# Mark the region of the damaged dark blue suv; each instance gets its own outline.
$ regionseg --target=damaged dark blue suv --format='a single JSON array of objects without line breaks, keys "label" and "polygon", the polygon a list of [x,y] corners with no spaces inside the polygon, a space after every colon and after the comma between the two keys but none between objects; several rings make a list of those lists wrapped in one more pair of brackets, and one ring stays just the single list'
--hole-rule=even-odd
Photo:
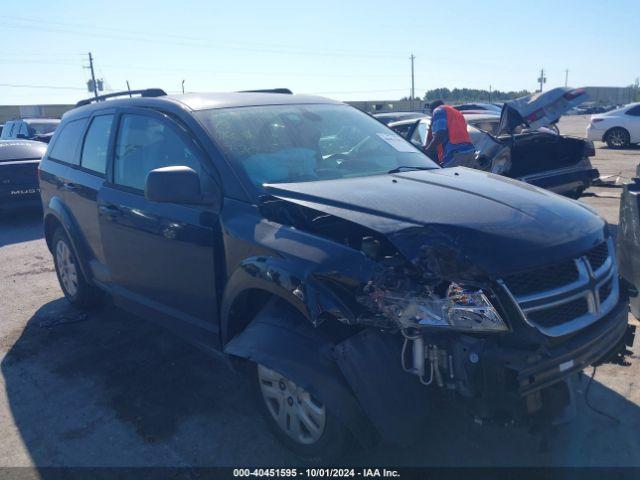
[{"label": "damaged dark blue suv", "polygon": [[121,307],[158,321],[203,348],[248,368],[261,410],[277,437],[306,459],[332,458],[353,438],[365,445],[382,436],[395,442],[409,439],[437,396],[448,390],[447,408],[467,408],[480,419],[504,414],[521,420],[566,405],[570,398],[568,377],[588,366],[621,355],[632,335],[627,323],[628,301],[618,278],[613,247],[605,222],[585,206],[524,183],[467,168],[440,169],[421,152],[373,118],[339,102],[280,91],[168,96],[160,90],[143,90],[138,98],[86,100],[65,115],[39,168],[46,238],[65,297],[80,308],[96,305],[107,292]]}]

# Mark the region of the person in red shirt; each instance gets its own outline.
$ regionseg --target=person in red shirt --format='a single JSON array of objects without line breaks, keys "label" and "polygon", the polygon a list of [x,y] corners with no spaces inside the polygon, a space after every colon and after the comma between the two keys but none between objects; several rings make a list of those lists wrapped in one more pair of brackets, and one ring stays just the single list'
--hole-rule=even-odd
[{"label": "person in red shirt", "polygon": [[468,134],[466,121],[461,112],[439,100],[430,103],[430,109],[432,113],[425,152],[430,158],[435,159],[442,167],[455,166],[473,166],[475,157],[475,149]]}]

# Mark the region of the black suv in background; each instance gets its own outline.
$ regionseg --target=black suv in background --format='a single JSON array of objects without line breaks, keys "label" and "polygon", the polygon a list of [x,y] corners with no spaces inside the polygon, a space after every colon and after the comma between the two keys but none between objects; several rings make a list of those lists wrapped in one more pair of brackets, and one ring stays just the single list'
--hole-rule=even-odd
[{"label": "black suv in background", "polygon": [[0,139],[5,140],[13,139],[34,140],[49,143],[54,131],[60,123],[60,119],[34,118],[22,119],[7,121],[4,126],[0,135]]},{"label": "black suv in background", "polygon": [[96,305],[107,292],[123,308],[154,319],[213,354],[222,355],[248,368],[258,403],[275,435],[305,459],[334,458],[354,438],[366,446],[380,436],[393,441],[407,441],[433,406],[434,397],[447,391],[458,393],[448,409],[467,407],[482,418],[505,413],[520,420],[567,405],[572,374],[622,352],[632,333],[627,324],[628,300],[618,280],[612,241],[605,222],[584,205],[520,182],[467,168],[440,169],[418,149],[369,116],[349,106],[320,97],[264,92],[170,95],[158,90],[143,90],[138,98],[86,101],[65,115],[39,168],[45,233],[63,292],[71,303],[82,308]]}]

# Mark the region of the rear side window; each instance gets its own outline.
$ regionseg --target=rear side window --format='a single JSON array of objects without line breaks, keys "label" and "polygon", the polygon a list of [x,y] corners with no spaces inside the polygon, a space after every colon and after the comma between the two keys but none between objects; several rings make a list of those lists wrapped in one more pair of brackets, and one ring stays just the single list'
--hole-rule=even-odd
[{"label": "rear side window", "polygon": [[116,184],[136,189],[143,190],[146,182],[147,174],[154,169],[169,166],[184,166],[191,167],[202,177],[203,173],[198,160],[191,149],[171,128],[168,124],[157,119],[140,115],[128,114],[121,118],[115,149],[114,168],[114,180]]},{"label": "rear side window", "polygon": [[636,105],[638,106],[633,107],[626,112],[627,115],[636,116],[640,116],[640,105]]},{"label": "rear side window", "polygon": [[79,120],[71,121],[65,125],[63,127],[49,153],[49,158],[71,164],[78,164],[76,152],[81,139],[81,136],[87,121],[86,119],[81,119]]},{"label": "rear side window", "polygon": [[2,134],[0,137],[2,139],[7,139],[11,138],[11,134],[13,129],[14,122],[8,122],[4,125],[3,129]]},{"label": "rear side window", "polygon": [[22,135],[22,138],[26,138],[25,139],[30,137],[28,126],[26,123],[27,122],[22,122],[21,121],[19,130],[17,133]]},{"label": "rear side window", "polygon": [[106,162],[112,123],[113,115],[102,115],[94,117],[87,132],[84,142],[81,157],[81,166],[85,168],[101,174],[106,173]]}]

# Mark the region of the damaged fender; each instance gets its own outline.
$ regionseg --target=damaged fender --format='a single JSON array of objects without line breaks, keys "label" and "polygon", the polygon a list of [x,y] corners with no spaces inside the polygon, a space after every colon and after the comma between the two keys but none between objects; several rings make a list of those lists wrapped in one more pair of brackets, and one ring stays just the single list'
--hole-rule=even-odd
[{"label": "damaged fender", "polygon": [[234,306],[246,291],[262,291],[281,298],[293,307],[315,327],[330,317],[348,324],[354,323],[355,317],[353,301],[356,289],[361,288],[372,276],[377,265],[362,252],[330,238],[322,237],[284,223],[261,219],[256,222],[255,212],[247,211],[250,207],[239,205],[225,222],[229,233],[238,239],[251,238],[261,247],[260,253],[247,258],[240,241],[226,246],[228,263],[225,269],[230,273],[221,299],[221,339],[224,346],[241,328],[235,325]]},{"label": "damaged fender", "polygon": [[291,306],[280,300],[274,300],[268,302],[244,331],[229,342],[224,349],[225,353],[253,361],[281,373],[308,391],[326,405],[333,415],[365,446],[374,442],[376,436],[366,416],[334,361],[332,351],[334,343],[307,321]]}]

